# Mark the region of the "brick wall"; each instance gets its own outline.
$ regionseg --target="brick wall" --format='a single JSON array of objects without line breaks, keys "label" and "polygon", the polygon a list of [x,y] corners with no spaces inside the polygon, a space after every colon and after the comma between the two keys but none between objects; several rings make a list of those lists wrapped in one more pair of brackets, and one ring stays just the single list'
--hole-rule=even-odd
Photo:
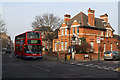
[{"label": "brick wall", "polygon": [[[75,60],[84,60],[84,56],[87,55],[89,55],[89,60],[90,58],[90,54],[75,54]],[[98,54],[94,53],[91,53],[91,58],[94,59],[98,59]],[[100,53],[100,58],[103,58],[103,53]],[[87,57],[86,59],[88,59]]]}]

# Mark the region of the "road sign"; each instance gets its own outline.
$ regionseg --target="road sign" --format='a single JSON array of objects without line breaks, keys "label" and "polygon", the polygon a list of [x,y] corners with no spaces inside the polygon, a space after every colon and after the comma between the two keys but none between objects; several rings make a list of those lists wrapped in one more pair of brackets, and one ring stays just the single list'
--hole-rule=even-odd
[{"label": "road sign", "polygon": [[97,37],[97,43],[100,43],[100,37]]}]

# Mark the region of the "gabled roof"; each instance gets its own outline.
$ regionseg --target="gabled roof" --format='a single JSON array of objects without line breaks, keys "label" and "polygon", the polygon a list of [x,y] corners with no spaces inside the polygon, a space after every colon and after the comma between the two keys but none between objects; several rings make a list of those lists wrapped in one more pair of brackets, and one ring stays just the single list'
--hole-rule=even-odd
[{"label": "gabled roof", "polygon": [[[76,20],[79,24],[80,22],[81,26],[87,26],[92,27],[94,26],[90,26],[88,22],[88,17],[85,13],[81,12],[79,13],[66,23],[68,25],[72,25],[72,23]],[[108,24],[107,23],[103,21],[105,20],[99,18],[95,18],[95,28],[107,29],[106,28],[104,25],[104,24]]]}]

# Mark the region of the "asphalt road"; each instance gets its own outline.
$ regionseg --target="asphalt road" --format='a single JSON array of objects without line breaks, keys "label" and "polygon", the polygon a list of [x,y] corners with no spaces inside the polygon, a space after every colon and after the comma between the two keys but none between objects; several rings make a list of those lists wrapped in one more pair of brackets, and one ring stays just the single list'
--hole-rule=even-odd
[{"label": "asphalt road", "polygon": [[[59,61],[53,60],[48,57],[43,56],[43,59],[32,59],[26,60],[19,58],[15,58],[12,54],[12,56],[7,54],[3,54],[2,57],[2,76],[3,80],[5,78],[118,78],[120,74],[118,72],[111,69],[109,67],[113,68],[114,69],[118,67],[119,67],[118,62],[109,61],[103,62],[105,61],[96,61],[82,62],[82,61],[78,63],[63,63]],[[108,71],[108,67],[109,69]]]}]

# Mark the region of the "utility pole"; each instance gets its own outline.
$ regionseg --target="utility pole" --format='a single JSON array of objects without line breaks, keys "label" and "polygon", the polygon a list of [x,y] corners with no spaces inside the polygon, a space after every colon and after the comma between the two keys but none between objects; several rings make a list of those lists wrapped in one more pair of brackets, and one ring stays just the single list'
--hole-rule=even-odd
[{"label": "utility pole", "polygon": [[98,28],[98,35],[99,39],[98,44],[98,60],[100,60],[100,54],[99,56],[100,52],[100,28]]},{"label": "utility pole", "polygon": [[70,30],[71,26],[69,24],[68,26],[68,22],[67,24],[68,28],[67,28],[69,31],[69,49],[71,53],[70,41]]}]

